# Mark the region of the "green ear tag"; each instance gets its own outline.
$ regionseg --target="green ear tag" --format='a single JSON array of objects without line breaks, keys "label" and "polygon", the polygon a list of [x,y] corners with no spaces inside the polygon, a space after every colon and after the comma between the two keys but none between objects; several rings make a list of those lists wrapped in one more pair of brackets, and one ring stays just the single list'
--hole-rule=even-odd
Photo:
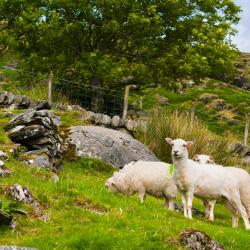
[{"label": "green ear tag", "polygon": [[169,172],[171,176],[173,176],[174,170],[174,165],[172,164],[170,164],[169,168]]}]

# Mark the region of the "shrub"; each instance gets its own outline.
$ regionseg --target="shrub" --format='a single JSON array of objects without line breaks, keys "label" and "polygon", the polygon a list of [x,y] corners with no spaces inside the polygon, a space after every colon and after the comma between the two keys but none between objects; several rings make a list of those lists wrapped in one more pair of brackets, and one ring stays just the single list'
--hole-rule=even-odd
[{"label": "shrub", "polygon": [[177,138],[181,138],[185,140],[190,140],[194,141],[194,145],[190,151],[190,158],[197,154],[207,154],[213,156],[215,162],[222,164],[232,164],[234,160],[229,151],[230,145],[233,140],[230,135],[224,136],[220,136],[211,132],[205,125],[204,123],[197,119],[195,119],[192,124],[190,118],[188,114],[175,111],[161,111],[163,112],[154,113],[148,123],[147,128],[145,132],[141,132],[137,134],[137,138],[147,145],[160,159],[167,162],[171,162],[171,147],[166,143],[164,138],[169,137],[174,139]]}]

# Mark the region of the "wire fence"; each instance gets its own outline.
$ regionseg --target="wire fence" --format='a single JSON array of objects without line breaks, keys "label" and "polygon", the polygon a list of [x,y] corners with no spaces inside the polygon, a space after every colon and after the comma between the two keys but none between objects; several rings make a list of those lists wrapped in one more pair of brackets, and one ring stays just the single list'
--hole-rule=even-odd
[{"label": "wire fence", "polygon": [[[48,85],[49,77],[50,76],[15,68],[15,65],[0,66],[0,68],[16,72],[19,72],[20,76],[24,75],[27,77],[30,84],[25,84],[21,81],[19,86],[11,87],[7,84],[12,92],[16,90],[17,94],[21,94],[24,93],[34,99],[47,99],[51,93],[53,102],[77,104],[90,111],[106,114],[112,116],[117,115],[122,116],[124,111],[124,90],[122,89],[121,91],[107,87],[103,87],[86,84],[80,81],[73,81],[53,76],[53,82],[50,94],[48,92]],[[192,123],[196,117],[194,116],[198,114],[200,118],[208,115],[198,110],[194,106],[187,108],[174,104],[166,102],[163,107],[170,109],[177,110],[190,116],[190,122]],[[132,109],[137,111],[144,110],[149,110],[153,107],[152,102],[144,102],[143,97],[138,94],[130,93],[129,96],[130,101],[129,104]],[[244,143],[246,146],[249,133],[249,118],[246,118],[246,123],[242,126],[245,128],[244,135]]]},{"label": "wire fence", "polygon": [[[110,115],[111,116],[118,115],[122,115],[124,100],[124,92],[113,89],[112,88],[90,85],[80,81],[72,81],[65,79],[53,76],[53,82],[51,90],[52,100],[54,102],[70,103],[79,105],[86,109],[91,111]],[[7,66],[0,66],[2,68],[6,70],[10,70],[15,72],[19,72],[19,76],[25,75],[27,80],[29,84],[20,83],[20,86],[17,85],[17,92],[22,93],[22,90],[24,90],[25,94],[30,96],[32,98],[47,99],[49,95],[48,91],[48,76],[36,73]]]}]

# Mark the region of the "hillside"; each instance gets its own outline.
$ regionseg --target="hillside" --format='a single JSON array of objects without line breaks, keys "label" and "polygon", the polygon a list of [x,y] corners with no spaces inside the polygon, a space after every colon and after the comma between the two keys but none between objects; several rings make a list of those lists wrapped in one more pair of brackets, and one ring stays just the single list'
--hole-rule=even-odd
[{"label": "hillside", "polygon": [[[195,228],[204,231],[217,240],[227,249],[247,249],[250,244],[249,232],[244,231],[242,221],[239,229],[232,229],[230,214],[223,206],[217,205],[215,211],[216,221],[211,223],[202,218],[196,217],[191,221],[184,218],[181,212],[166,210],[162,201],[148,196],[144,204],[140,204],[137,194],[130,198],[108,192],[104,186],[104,182],[113,173],[114,169],[103,162],[88,158],[75,162],[65,162],[63,170],[59,174],[59,182],[54,183],[50,172],[44,169],[30,168],[16,160],[12,155],[5,165],[14,172],[9,177],[2,178],[0,192],[1,208],[8,212],[18,208],[26,211],[27,215],[12,214],[16,217],[17,226],[14,230],[7,226],[0,226],[0,245],[16,245],[37,247],[39,249],[166,249],[182,249],[179,243],[179,232],[186,228]],[[3,193],[7,186],[16,183],[20,184],[29,188],[35,199],[39,202],[42,218],[30,204],[23,204],[14,201]],[[2,129],[0,132],[1,144],[0,148],[6,152],[13,146]],[[0,121],[2,127],[10,118],[3,117],[6,112],[2,111]],[[194,205],[197,209],[203,209],[202,203],[196,199]]]},{"label": "hillside", "polygon": [[[133,103],[135,108],[138,108],[138,104],[141,96],[143,96],[143,110],[149,110],[159,108],[177,110],[185,112],[190,112],[191,108],[194,107],[196,116],[204,121],[211,131],[215,132],[220,134],[228,130],[242,138],[245,124],[245,116],[250,110],[250,92],[241,89],[228,84],[213,80],[208,80],[197,86],[189,86],[180,93],[167,90],[161,87],[148,88],[143,90],[131,97],[131,103]],[[162,105],[162,100],[166,101]]]}]

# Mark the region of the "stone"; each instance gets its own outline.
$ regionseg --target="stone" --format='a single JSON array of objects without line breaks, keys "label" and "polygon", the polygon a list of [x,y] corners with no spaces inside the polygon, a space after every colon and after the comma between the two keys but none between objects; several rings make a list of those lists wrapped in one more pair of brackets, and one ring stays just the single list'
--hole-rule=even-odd
[{"label": "stone", "polygon": [[203,94],[199,96],[199,100],[203,102],[204,103],[208,103],[215,99],[218,99],[218,95],[209,93],[203,93]]},{"label": "stone", "polygon": [[7,187],[5,192],[9,195],[15,200],[17,200],[26,203],[31,203],[33,202],[33,198],[31,193],[29,189],[26,187],[22,187],[22,186],[18,184],[14,184],[14,185]]},{"label": "stone", "polygon": [[[202,212],[196,208],[194,207],[192,207],[192,214],[193,214],[198,217],[205,217],[205,213],[203,212]],[[175,210],[180,211],[184,212],[183,211],[183,205],[176,203],[174,203],[174,206]]]},{"label": "stone", "polygon": [[144,145],[129,135],[116,130],[111,129],[99,126],[74,126],[69,129],[68,135],[64,142],[63,151],[67,152],[73,148],[74,148],[74,154],[78,157],[91,157],[101,159],[105,161],[118,168],[122,168],[126,164],[132,161],[137,160],[155,161],[159,161],[155,155]]},{"label": "stone", "polygon": [[30,108],[32,108],[38,111],[39,110],[50,110],[51,108],[51,104],[46,100],[42,100],[40,101],[32,101],[29,107]]},{"label": "stone", "polygon": [[4,163],[1,159],[0,162],[0,169],[4,167]]},{"label": "stone", "polygon": [[118,128],[121,124],[121,120],[120,116],[116,115],[112,117],[111,122],[111,127],[116,128]]},{"label": "stone", "polygon": [[145,131],[147,127],[147,121],[142,119],[133,120],[131,119],[127,119],[125,122],[125,127],[128,131],[133,132],[135,132],[139,130]]},{"label": "stone", "polygon": [[111,123],[111,117],[107,115],[103,115],[102,118],[101,124],[107,126],[109,126]]},{"label": "stone", "polygon": [[0,168],[0,175],[1,177],[5,177],[9,176],[12,172],[11,170],[4,168],[5,169]]},{"label": "stone", "polygon": [[[62,164],[61,139],[57,127],[60,123],[60,119],[52,112],[48,110],[27,110],[26,112],[19,115],[11,120],[4,128],[11,140],[16,143],[20,143],[23,147],[24,145],[28,151],[34,151],[32,157],[27,160],[32,160],[31,165],[35,166],[56,168],[60,168]],[[39,153],[35,150],[43,150],[42,154],[36,155]],[[24,157],[27,157],[27,153]]]},{"label": "stone", "polygon": [[8,158],[7,154],[5,153],[1,150],[0,151],[0,159],[3,160],[7,160]]},{"label": "stone", "polygon": [[184,247],[193,250],[224,250],[224,247],[220,245],[217,241],[213,239],[205,233],[195,229],[185,229],[187,230],[183,230],[180,235],[180,244]]}]

